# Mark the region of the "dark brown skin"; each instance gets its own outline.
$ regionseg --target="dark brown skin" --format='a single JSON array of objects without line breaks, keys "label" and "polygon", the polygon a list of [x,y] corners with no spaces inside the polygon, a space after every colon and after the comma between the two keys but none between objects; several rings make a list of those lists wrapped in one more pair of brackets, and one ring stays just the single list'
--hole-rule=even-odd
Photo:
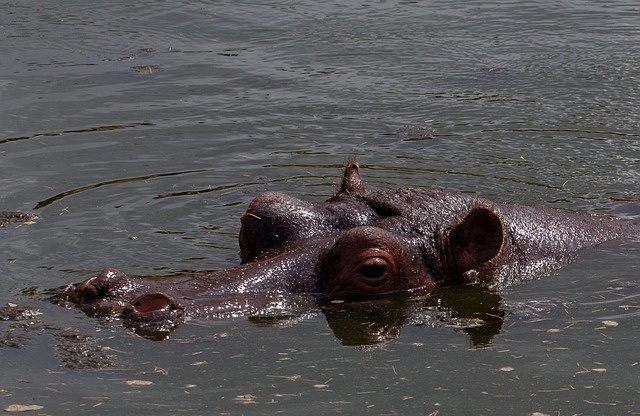
[{"label": "dark brown skin", "polygon": [[302,304],[315,301],[364,299],[398,293],[427,293],[436,287],[469,282],[491,282],[500,286],[542,274],[562,265],[578,251],[611,239],[640,234],[640,225],[630,221],[551,209],[496,203],[471,196],[416,188],[376,191],[366,190],[361,182],[358,163],[348,160],[339,192],[324,203],[312,204],[281,193],[268,192],[255,197],[243,216],[239,238],[242,263],[236,268],[215,272],[164,278],[130,278],[115,269],[105,269],[99,275],[67,288],[62,297],[91,313],[116,313],[133,325],[150,323],[174,325],[187,317],[216,317],[261,314],[287,302]]}]

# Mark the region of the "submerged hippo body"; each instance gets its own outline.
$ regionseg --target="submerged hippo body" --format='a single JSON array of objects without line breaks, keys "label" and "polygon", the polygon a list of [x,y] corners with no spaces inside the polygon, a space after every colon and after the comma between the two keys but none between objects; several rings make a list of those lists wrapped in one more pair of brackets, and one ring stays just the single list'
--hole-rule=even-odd
[{"label": "submerged hippo body", "polygon": [[360,300],[395,293],[427,293],[438,287],[470,282],[490,282],[500,285],[542,274],[563,264],[578,250],[628,235],[640,235],[640,225],[630,221],[551,209],[497,203],[467,195],[415,188],[374,191],[364,189],[356,161],[346,163],[343,181],[337,194],[324,203],[309,203],[281,193],[269,192],[256,196],[243,216],[239,239],[242,264],[235,268],[216,272],[160,278],[130,278],[116,269],[105,269],[97,276],[66,288],[63,297],[90,313],[115,313],[134,326],[148,323],[173,325],[189,317],[210,317],[267,314],[287,303],[301,305],[327,301]]}]

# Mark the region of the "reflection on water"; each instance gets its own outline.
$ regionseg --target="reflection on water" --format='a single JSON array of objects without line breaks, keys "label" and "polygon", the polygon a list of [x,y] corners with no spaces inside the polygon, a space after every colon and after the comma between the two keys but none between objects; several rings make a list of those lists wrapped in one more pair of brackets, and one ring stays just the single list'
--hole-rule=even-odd
[{"label": "reflection on water", "polygon": [[401,328],[406,325],[414,325],[426,327],[448,327],[457,329],[467,334],[472,348],[480,348],[489,346],[493,337],[500,333],[503,323],[504,313],[500,308],[503,299],[500,294],[480,285],[463,285],[454,287],[440,288],[427,296],[397,296],[380,299],[355,302],[325,304],[320,307],[330,327],[343,346],[364,346],[387,342],[399,337]]},{"label": "reflection on water", "polygon": [[[428,294],[399,294],[361,301],[314,301],[312,296],[304,295],[290,295],[296,299],[288,302],[286,299],[276,306],[269,302],[266,309],[244,313],[239,310],[235,313],[236,317],[246,316],[249,321],[261,327],[287,327],[308,319],[314,319],[321,311],[335,337],[345,346],[373,346],[390,342],[398,338],[404,325],[412,325],[427,328],[452,328],[467,334],[471,348],[480,348],[489,347],[494,336],[500,333],[506,313],[501,309],[503,298],[499,292],[481,285],[459,285],[449,287],[439,288]],[[156,323],[125,322],[123,323],[138,335],[151,340],[160,341],[168,339],[179,325],[171,321]],[[85,313],[94,318],[104,318],[119,321],[119,317],[111,311],[87,309]],[[72,307],[61,300],[61,289],[50,292],[52,302]],[[253,294],[258,297],[262,294]]]}]

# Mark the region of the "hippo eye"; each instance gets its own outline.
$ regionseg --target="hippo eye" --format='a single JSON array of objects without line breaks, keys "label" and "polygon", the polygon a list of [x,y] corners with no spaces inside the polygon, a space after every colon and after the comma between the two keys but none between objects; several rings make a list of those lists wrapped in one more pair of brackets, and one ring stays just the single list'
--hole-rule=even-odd
[{"label": "hippo eye", "polygon": [[376,255],[376,256],[367,257],[358,263],[354,271],[354,274],[358,275],[370,285],[378,285],[384,283],[393,267],[393,263],[388,259],[383,256]]}]

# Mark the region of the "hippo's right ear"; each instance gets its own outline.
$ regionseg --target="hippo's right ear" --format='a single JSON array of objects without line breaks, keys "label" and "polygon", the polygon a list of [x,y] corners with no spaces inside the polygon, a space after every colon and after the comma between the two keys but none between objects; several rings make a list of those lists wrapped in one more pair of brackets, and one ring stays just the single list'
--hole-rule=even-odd
[{"label": "hippo's right ear", "polygon": [[501,250],[504,238],[502,222],[496,213],[487,207],[478,207],[471,210],[462,221],[447,230],[444,235],[443,260],[446,278],[454,278],[491,260],[497,256]]}]

